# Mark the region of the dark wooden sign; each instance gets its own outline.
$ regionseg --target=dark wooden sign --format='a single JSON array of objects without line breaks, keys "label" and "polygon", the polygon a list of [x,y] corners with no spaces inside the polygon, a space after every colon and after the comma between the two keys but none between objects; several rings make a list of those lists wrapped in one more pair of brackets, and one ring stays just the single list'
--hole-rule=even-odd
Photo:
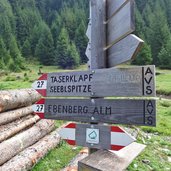
[{"label": "dark wooden sign", "polygon": [[111,99],[112,100],[104,99],[42,99],[34,105],[34,112],[42,118],[46,119],[63,120],[78,121],[91,123],[89,122],[97,122],[117,124],[126,124],[139,125],[156,126],[156,105],[155,100],[129,100],[125,99],[121,100]]},{"label": "dark wooden sign", "polygon": [[103,69],[87,71],[70,72],[54,73],[45,74],[37,81],[32,85],[38,92],[44,96],[54,97],[57,96],[68,96],[73,97],[71,96],[96,97],[122,96],[155,96],[155,66],[143,66],[145,67],[123,68],[119,68]]},{"label": "dark wooden sign", "polygon": [[106,149],[118,151],[122,149],[135,141],[135,138],[134,138],[127,133],[121,128],[117,126],[106,126],[96,125],[80,124],[70,123],[59,131],[60,136],[65,140],[71,145],[75,145],[100,149]]}]

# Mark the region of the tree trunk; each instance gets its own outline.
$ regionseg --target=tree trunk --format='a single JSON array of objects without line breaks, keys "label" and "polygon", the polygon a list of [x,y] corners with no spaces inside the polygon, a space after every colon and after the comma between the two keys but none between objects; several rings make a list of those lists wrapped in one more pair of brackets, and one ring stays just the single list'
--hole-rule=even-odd
[{"label": "tree trunk", "polygon": [[21,107],[28,106],[34,103],[39,100],[41,96],[33,89],[23,89],[19,90],[14,90],[4,91],[0,91],[0,112],[6,111],[12,109],[20,108]]},{"label": "tree trunk", "polygon": [[6,171],[4,170],[13,171],[19,171],[30,170],[33,166],[34,165],[42,158],[48,153],[48,151],[54,148],[59,144],[60,140],[59,134],[58,133],[59,129],[54,130],[51,134],[46,136],[43,138],[38,142],[32,146],[26,149],[17,155],[9,161],[0,167],[0,171]]},{"label": "tree trunk", "polygon": [[20,152],[26,148],[34,144],[35,143],[47,134],[52,131],[55,127],[54,121],[50,120],[41,120],[32,127],[29,129],[7,140],[2,142],[0,145],[0,165],[4,164],[7,161]]},{"label": "tree trunk", "polygon": [[8,129],[2,132],[0,132],[0,142],[1,142],[7,139],[23,130],[28,127],[31,126],[39,120],[41,119],[37,116],[31,116],[31,118],[29,119],[26,118],[26,120],[18,124],[15,124],[12,128],[8,128]]},{"label": "tree trunk", "polygon": [[11,122],[21,117],[23,117],[33,113],[33,111],[32,106],[28,106],[30,107],[25,107],[23,108],[10,111],[2,113],[0,113],[0,125],[6,124]]}]

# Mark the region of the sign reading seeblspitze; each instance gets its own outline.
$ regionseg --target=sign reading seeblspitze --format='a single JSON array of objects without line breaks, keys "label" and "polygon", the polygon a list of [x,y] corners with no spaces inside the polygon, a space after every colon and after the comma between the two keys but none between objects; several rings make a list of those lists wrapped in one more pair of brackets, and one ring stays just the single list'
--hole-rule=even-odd
[{"label": "sign reading seeblspitze", "polygon": [[124,97],[131,96],[155,96],[155,66],[143,66],[145,67],[123,68],[101,69],[97,70],[87,71],[67,72],[63,73],[53,73],[45,74],[41,77],[40,77],[38,81],[34,82],[33,86],[38,92],[44,96],[53,97],[57,97],[59,96],[64,97],[68,96],[73,97],[71,96],[86,97],[97,97],[126,96]]}]

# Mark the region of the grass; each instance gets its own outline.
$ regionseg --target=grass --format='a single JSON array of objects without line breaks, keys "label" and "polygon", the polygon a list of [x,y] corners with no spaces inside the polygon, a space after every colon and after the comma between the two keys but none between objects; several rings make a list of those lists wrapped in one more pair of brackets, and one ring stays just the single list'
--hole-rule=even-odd
[{"label": "grass", "polygon": [[158,94],[167,95],[171,95],[171,70],[158,70],[156,71],[160,74],[159,75],[158,74],[156,78],[157,86],[156,84],[157,92]]},{"label": "grass", "polygon": [[[37,65],[33,64],[27,64],[27,67],[28,69],[22,72],[18,73],[5,73],[4,75],[4,71],[0,71],[0,90],[18,89],[25,88],[31,88],[32,83],[40,77],[39,73],[39,69],[41,66],[41,72],[43,73],[60,72],[64,72],[64,70],[60,69],[55,66],[42,66],[38,64]],[[82,66],[81,66],[76,70],[86,70],[86,65]],[[70,70],[65,70],[65,72],[69,71]]]},{"label": "grass", "polygon": [[[149,127],[137,127],[141,130],[137,142],[142,143],[147,145],[145,151],[133,161],[133,163],[129,166],[128,171],[151,171],[149,170],[158,171],[171,171],[171,164],[168,160],[168,157],[171,157],[171,100],[158,100],[157,105],[157,128]],[[58,171],[67,165],[67,164],[78,152],[81,148],[74,148],[70,146],[63,142],[59,146],[51,151],[31,170],[33,171]],[[35,65],[36,64],[27,64],[28,70],[24,71],[20,73],[16,73],[0,72],[0,90],[12,89],[21,88],[30,88],[32,83],[40,77],[38,74],[40,66],[39,64]],[[171,70],[161,70],[157,69],[157,74],[156,78],[157,84],[157,93],[167,95],[171,95]],[[41,69],[42,73],[59,72],[63,72],[65,71],[53,66],[45,67],[44,65]],[[56,127],[58,127],[65,122],[62,121],[56,121]],[[77,70],[86,70],[86,66],[82,66]]]},{"label": "grass", "polygon": [[166,137],[161,137],[155,136],[157,137],[153,137],[149,140],[146,140],[147,147],[143,153],[133,161],[133,163],[129,166],[128,171],[170,171],[171,165],[171,163],[168,162],[168,157],[170,157],[171,155],[171,144],[168,139],[167,141],[165,138]]},{"label": "grass", "polygon": [[170,136],[171,136],[171,101],[165,100],[160,100],[159,102],[158,100],[157,107],[157,127],[142,127],[142,130],[149,133],[156,133],[156,132],[161,135]]},{"label": "grass", "polygon": [[171,171],[171,164],[168,160],[169,157],[171,157],[171,101],[162,100],[158,102],[157,109],[157,126],[156,128],[150,127],[140,127],[141,131],[141,133],[138,138],[138,142],[147,145],[147,146],[144,152],[134,160],[132,164],[129,166],[128,171]]},{"label": "grass", "polygon": [[33,171],[57,171],[65,167],[65,165],[80,151],[80,147],[74,148],[68,145],[63,141],[62,141],[60,145],[54,149],[49,152],[46,157],[39,162],[32,170]]}]

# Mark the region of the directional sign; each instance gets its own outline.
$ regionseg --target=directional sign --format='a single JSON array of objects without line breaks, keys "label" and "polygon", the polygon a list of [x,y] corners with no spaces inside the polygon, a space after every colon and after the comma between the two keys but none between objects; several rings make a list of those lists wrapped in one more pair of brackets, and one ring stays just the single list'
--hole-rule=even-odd
[{"label": "directional sign", "polygon": [[85,53],[88,59],[91,60],[91,46],[89,42],[86,50],[86,53]]},{"label": "directional sign", "polygon": [[137,37],[137,36],[130,34],[132,35],[129,35],[125,38],[120,41],[112,46],[112,47],[108,49],[108,59],[107,63],[108,67],[113,67],[118,65],[129,61],[135,59],[135,58],[137,55],[142,46],[144,41]]},{"label": "directional sign", "polygon": [[155,66],[143,66],[145,67],[123,68],[119,68],[103,69],[88,71],[69,72],[55,73],[44,74],[38,81],[34,82],[33,87],[35,89],[44,96],[50,96],[48,97],[57,96],[72,96],[97,97],[121,96],[155,96]]},{"label": "directional sign", "polygon": [[[116,43],[121,40],[125,37],[131,33],[135,30],[134,13],[134,1],[132,0],[128,0],[124,3],[125,2],[120,2],[124,4],[125,5],[120,5],[122,6],[115,11],[114,9],[115,14],[107,22],[107,47],[110,47],[111,45]],[[116,3],[117,2],[113,0],[112,3]],[[109,9],[111,8],[109,7],[108,7]],[[112,8],[112,5],[111,6]]]},{"label": "directional sign", "polygon": [[80,124],[70,123],[70,124],[63,128],[59,133],[62,138],[68,142],[68,144],[73,145],[84,146],[99,149],[106,149],[118,151],[135,141],[136,140],[132,137],[122,129],[120,127],[114,126],[102,126],[96,125]]},{"label": "directional sign", "polygon": [[116,99],[42,99],[34,105],[34,110],[35,114],[39,115],[43,119],[66,120],[72,121],[93,122],[97,123],[97,122],[117,124],[126,124],[146,126],[156,126],[156,105],[155,100],[132,100],[124,99],[120,100]]},{"label": "directional sign", "polygon": [[106,0],[107,2],[107,16],[108,20],[111,16],[113,16],[122,8],[126,5],[127,2],[128,4],[129,0],[114,0],[116,1],[112,0]]}]

